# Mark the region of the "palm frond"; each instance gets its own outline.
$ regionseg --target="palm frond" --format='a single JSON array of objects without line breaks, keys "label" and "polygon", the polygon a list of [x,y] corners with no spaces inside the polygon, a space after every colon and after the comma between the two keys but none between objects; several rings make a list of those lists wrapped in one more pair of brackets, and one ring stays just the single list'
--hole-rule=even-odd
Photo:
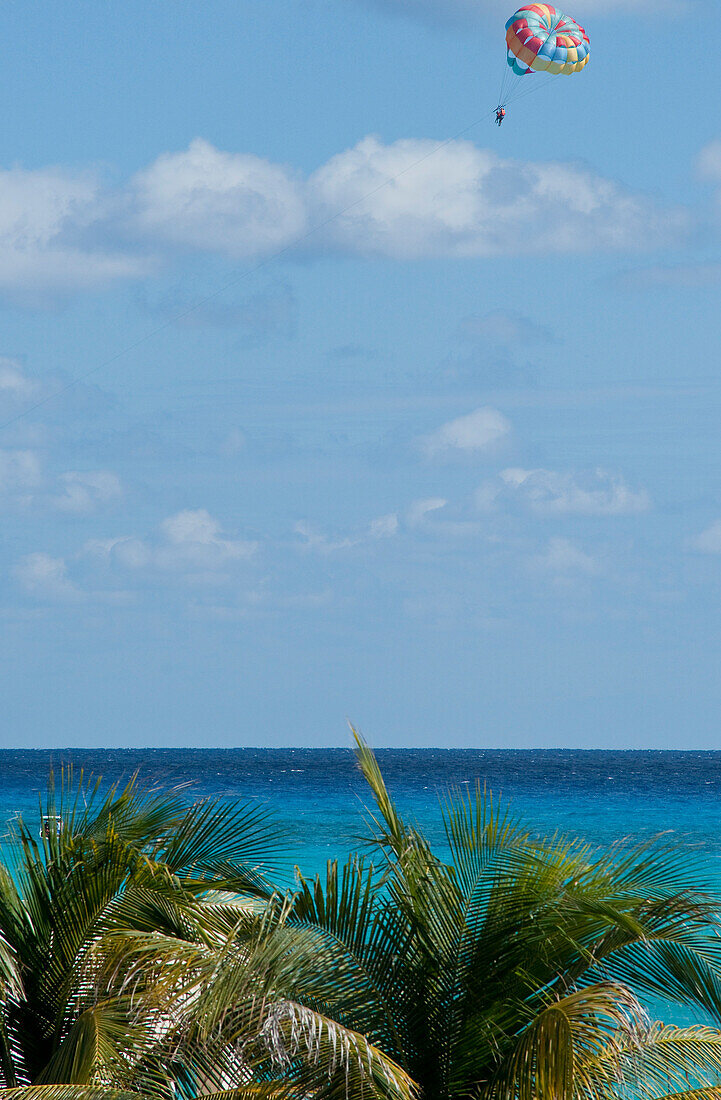
[{"label": "palm frond", "polygon": [[46,1084],[4,1089],[0,1089],[0,1100],[138,1100],[140,1093],[130,1090],[122,1090],[97,1086],[83,1086],[64,1084]]},{"label": "palm frond", "polygon": [[192,804],[157,854],[158,859],[189,886],[194,879],[201,888],[207,889],[209,879],[218,888],[233,890],[240,893],[258,892],[267,897],[271,891],[265,875],[271,870],[277,869],[277,843],[281,835],[279,827],[265,807],[249,803],[224,802],[208,799]]},{"label": "palm frond", "polygon": [[498,1096],[521,1100],[572,1100],[576,1093],[587,1094],[592,1078],[588,1068],[590,1063],[595,1068],[600,1060],[619,1039],[628,1047],[633,1047],[648,1031],[649,1021],[642,1007],[635,997],[624,987],[606,983],[572,993],[549,1004],[528,1024],[519,1037],[514,1050],[498,1080]]}]

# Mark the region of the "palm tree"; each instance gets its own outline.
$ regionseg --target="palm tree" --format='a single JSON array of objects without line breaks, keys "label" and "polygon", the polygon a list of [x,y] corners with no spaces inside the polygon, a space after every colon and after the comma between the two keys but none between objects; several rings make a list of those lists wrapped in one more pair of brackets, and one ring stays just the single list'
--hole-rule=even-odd
[{"label": "palm tree", "polygon": [[[354,856],[342,867],[330,862],[325,880],[304,881],[278,925],[278,936],[296,938],[288,976],[296,997],[367,1037],[418,1082],[423,1100],[670,1100],[720,1100],[721,1086],[721,928],[718,900],[709,895],[687,855],[660,841],[598,853],[585,844],[560,838],[537,842],[478,788],[474,795],[451,794],[442,804],[448,853],[441,859],[420,831],[405,823],[390,797],[373,754],[356,733],[358,761],[375,799],[372,842],[378,869]],[[642,1000],[650,996],[693,1008],[699,1017],[697,1026],[681,1027],[652,1023]]]},{"label": "palm tree", "polygon": [[[360,1036],[353,1036],[330,1020],[319,1028],[319,1016],[281,997],[273,980],[273,966],[264,965],[264,909],[275,896],[263,872],[271,869],[277,832],[264,811],[254,806],[205,800],[188,805],[177,791],[166,795],[142,789],[135,777],[125,787],[78,784],[65,775],[57,796],[51,780],[40,838],[22,820],[17,823],[0,875],[0,1084],[9,1100],[80,1100],[143,1095],[165,1100],[181,1097],[226,1096],[248,1100],[318,1093],[342,1070],[351,1084],[378,1076],[394,1083],[396,1100],[410,1100],[410,1081]],[[203,987],[229,956],[246,977],[233,1002],[223,1004],[224,1026],[208,1025]]]},{"label": "palm tree", "polygon": [[[81,810],[61,799],[61,828],[38,843],[23,825],[19,830],[20,857],[13,876],[0,876],[0,1071],[8,1100],[95,1100],[146,1095],[156,1100],[356,1100],[371,1093],[387,1100],[462,1100],[721,1100],[721,956],[718,907],[689,862],[661,841],[599,854],[586,845],[558,838],[538,843],[482,793],[450,796],[443,806],[448,851],[442,857],[398,814],[371,751],[358,739],[359,762],[376,800],[372,844],[379,857],[377,869],[356,856],[285,897],[270,891],[258,868],[269,841],[267,821],[253,809],[204,803],[188,808],[175,796],[150,795],[131,783]],[[704,1020],[690,1029],[651,1023],[641,1000],[651,995],[694,1008]]]},{"label": "palm tree", "polygon": [[142,936],[202,936],[202,898],[219,889],[260,896],[271,894],[259,867],[270,862],[275,829],[258,807],[201,801],[188,807],[176,791],[168,795],[142,790],[136,777],[122,788],[115,784],[103,793],[100,783],[76,783],[68,772],[57,793],[51,777],[40,837],[20,819],[12,830],[0,876],[0,1077],[3,1087],[126,1080],[135,1027],[128,1000],[101,988],[101,948],[105,938],[121,929]]}]

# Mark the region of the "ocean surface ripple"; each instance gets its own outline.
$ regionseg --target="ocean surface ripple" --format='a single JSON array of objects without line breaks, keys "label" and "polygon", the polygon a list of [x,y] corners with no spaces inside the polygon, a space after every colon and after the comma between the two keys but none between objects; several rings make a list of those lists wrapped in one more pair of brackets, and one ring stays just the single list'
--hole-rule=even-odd
[{"label": "ocean surface ripple", "polygon": [[[380,749],[376,755],[401,812],[443,846],[439,799],[450,790],[483,784],[538,836],[562,831],[603,847],[623,837],[642,839],[661,833],[707,862],[710,876],[721,884],[721,752],[641,751]],[[188,798],[212,796],[263,802],[277,819],[283,833],[282,864],[289,878],[297,865],[307,874],[321,870],[327,860],[357,847],[368,831],[367,814],[371,801],[350,749],[239,749],[0,750],[0,815],[5,822],[19,812],[29,821],[39,814],[39,796],[45,789],[49,773],[72,764],[75,771],[112,781],[139,772],[144,783],[165,788],[184,785]]]}]

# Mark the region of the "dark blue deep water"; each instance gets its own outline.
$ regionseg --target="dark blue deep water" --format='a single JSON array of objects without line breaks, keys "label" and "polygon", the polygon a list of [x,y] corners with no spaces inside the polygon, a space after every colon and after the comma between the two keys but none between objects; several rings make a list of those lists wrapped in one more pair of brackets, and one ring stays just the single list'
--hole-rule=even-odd
[{"label": "dark blue deep water", "polygon": [[[709,876],[721,884],[721,752],[526,750],[379,750],[378,759],[401,811],[442,843],[438,798],[448,789],[482,781],[539,835],[562,831],[604,846],[621,837],[644,837],[663,832],[707,865]],[[262,802],[275,815],[282,830],[284,874],[290,877],[296,864],[306,873],[320,870],[329,856],[343,856],[365,831],[364,808],[370,800],[350,749],[236,749],[230,750],[160,749],[128,750],[0,751],[0,817],[5,821],[19,811],[27,818],[38,814],[38,795],[44,790],[50,769],[69,764],[109,780],[129,776],[138,769],[145,782],[166,787],[188,783],[188,797],[209,795]]]}]

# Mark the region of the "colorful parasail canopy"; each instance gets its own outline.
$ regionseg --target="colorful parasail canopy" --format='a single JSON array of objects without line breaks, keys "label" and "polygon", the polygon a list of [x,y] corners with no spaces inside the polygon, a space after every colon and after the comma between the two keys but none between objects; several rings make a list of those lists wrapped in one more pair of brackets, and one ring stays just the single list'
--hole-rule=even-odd
[{"label": "colorful parasail canopy", "polygon": [[551,5],[544,3],[530,3],[518,9],[506,24],[506,41],[508,49],[508,64],[518,76],[543,71],[553,74],[569,74],[582,71],[589,59],[590,45],[588,36],[582,27],[571,18]]}]

